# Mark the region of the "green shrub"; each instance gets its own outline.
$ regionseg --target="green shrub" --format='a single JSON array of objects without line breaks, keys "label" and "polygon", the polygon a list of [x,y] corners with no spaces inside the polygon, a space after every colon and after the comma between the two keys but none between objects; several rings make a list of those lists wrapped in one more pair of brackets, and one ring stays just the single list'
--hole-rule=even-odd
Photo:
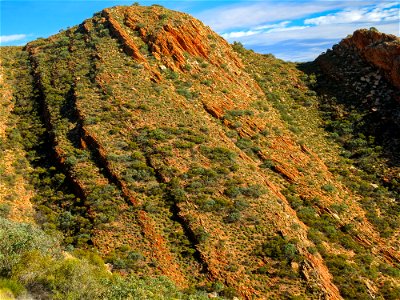
[{"label": "green shrub", "polygon": [[335,185],[334,187],[332,184],[325,184],[320,187],[325,191],[329,193],[332,193],[336,191]]},{"label": "green shrub", "polygon": [[360,275],[356,265],[349,263],[348,259],[343,255],[332,255],[325,258],[326,263],[329,269],[334,276],[334,283],[338,285],[340,291],[343,297],[347,299],[368,299],[369,297],[368,290],[364,282],[360,279]]},{"label": "green shrub", "polygon": [[240,211],[236,210],[234,210],[230,212],[224,219],[225,222],[228,223],[233,223],[237,222],[241,219],[241,215]]},{"label": "green shrub", "polygon": [[235,153],[228,149],[221,147],[210,148],[208,147],[202,146],[200,149],[203,154],[210,159],[217,162],[226,163],[230,163],[235,160],[236,155]]},{"label": "green shrub", "polygon": [[209,233],[205,231],[205,229],[201,227],[198,227],[195,231],[195,235],[196,239],[199,243],[203,243],[208,239],[209,235]]},{"label": "green shrub", "polygon": [[193,148],[195,144],[193,142],[187,141],[186,141],[179,140],[174,142],[174,146],[181,149],[189,149]]},{"label": "green shrub", "polygon": [[400,278],[400,269],[393,267],[385,263],[383,263],[379,265],[379,271],[383,273],[392,277]]},{"label": "green shrub", "polygon": [[241,194],[248,197],[257,198],[264,194],[265,193],[265,189],[260,185],[250,185],[247,187],[242,187],[241,190]]},{"label": "green shrub", "polygon": [[204,79],[206,80],[203,80],[202,79],[201,84],[203,84],[207,86],[211,86],[213,83],[213,81],[209,79]]},{"label": "green shrub", "polygon": [[2,275],[9,275],[11,271],[20,261],[23,256],[27,253],[34,250],[44,253],[53,253],[53,250],[56,249],[57,242],[48,236],[40,229],[29,224],[20,223],[16,223],[7,220],[0,216],[0,269]]},{"label": "green shrub", "polygon": [[[15,280],[11,279],[4,278],[0,278],[0,299],[4,299],[1,297],[3,296],[2,292],[5,291],[10,291],[13,295],[14,296],[19,296],[23,294],[26,291],[24,286],[19,282]],[[11,297],[10,297],[10,300],[13,298]]]},{"label": "green shrub", "polygon": [[266,242],[262,246],[261,253],[266,256],[270,257],[276,260],[285,260],[288,262],[296,261],[300,261],[301,257],[297,249],[296,245],[296,241],[292,240],[288,240],[280,235],[278,235],[271,238]]},{"label": "green shrub", "polygon": [[198,95],[198,93],[197,92],[193,92],[188,89],[189,88],[181,87],[176,90],[177,93],[183,96],[187,99],[192,99],[197,97]]},{"label": "green shrub", "polygon": [[265,159],[267,160],[264,160],[262,164],[260,166],[261,168],[265,168],[272,169],[275,167],[275,163],[271,160],[269,159]]},{"label": "green shrub", "polygon": [[253,147],[253,144],[251,140],[246,138],[241,138],[236,142],[236,146],[241,149],[243,150],[250,149]]},{"label": "green shrub", "polygon": [[228,110],[230,111],[226,111],[226,116],[224,117],[233,117],[246,116],[250,116],[254,115],[254,112],[249,110]]},{"label": "green shrub", "polygon": [[400,288],[399,286],[395,286],[392,282],[388,281],[385,281],[383,285],[380,289],[380,293],[383,297],[384,299],[389,300],[396,300],[400,299]]},{"label": "green shrub", "polygon": [[9,215],[11,208],[10,204],[6,203],[0,203],[0,217],[4,217],[5,218]]},{"label": "green shrub", "polygon": [[196,144],[200,144],[206,141],[206,137],[202,135],[190,134],[186,135],[184,135],[183,138],[184,139],[190,142],[192,142]]},{"label": "green shrub", "polygon": [[233,50],[239,53],[240,53],[244,54],[247,50],[244,47],[242,43],[234,41],[232,45]]},{"label": "green shrub", "polygon": [[225,188],[224,194],[229,197],[231,198],[235,198],[239,196],[240,194],[241,196],[241,191],[240,187],[236,186],[229,186],[226,190]]}]

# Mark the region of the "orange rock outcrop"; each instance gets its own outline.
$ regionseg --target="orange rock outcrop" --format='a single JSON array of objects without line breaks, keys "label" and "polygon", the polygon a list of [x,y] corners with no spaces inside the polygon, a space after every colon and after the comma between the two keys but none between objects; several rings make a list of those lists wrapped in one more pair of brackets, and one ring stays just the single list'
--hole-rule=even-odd
[{"label": "orange rock outcrop", "polygon": [[391,81],[392,84],[398,88],[400,88],[400,39],[394,35],[385,34],[375,30],[370,30],[362,29],[354,32],[353,35],[343,40],[340,44],[343,46],[354,48],[365,60],[382,70],[386,75],[387,79]]}]

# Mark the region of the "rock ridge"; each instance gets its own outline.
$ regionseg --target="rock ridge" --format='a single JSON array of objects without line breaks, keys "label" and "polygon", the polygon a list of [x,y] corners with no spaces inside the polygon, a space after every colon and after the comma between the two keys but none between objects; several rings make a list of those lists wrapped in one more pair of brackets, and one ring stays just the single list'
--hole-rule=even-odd
[{"label": "rock ridge", "polygon": [[368,29],[361,29],[356,31],[350,36],[340,42],[340,46],[353,49],[357,52],[367,61],[371,64],[382,70],[387,78],[395,87],[400,88],[400,39],[394,35],[382,33],[374,29],[366,30]]}]

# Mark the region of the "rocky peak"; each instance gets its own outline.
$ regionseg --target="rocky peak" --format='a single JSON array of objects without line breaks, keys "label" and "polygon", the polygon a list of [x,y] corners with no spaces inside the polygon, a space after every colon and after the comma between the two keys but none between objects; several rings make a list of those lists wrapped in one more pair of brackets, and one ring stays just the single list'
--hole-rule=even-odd
[{"label": "rocky peak", "polygon": [[[341,91],[336,92],[345,98],[352,98],[352,102],[360,101],[359,105],[364,106],[369,110],[375,111],[381,106],[398,107],[400,100],[399,92],[400,84],[400,39],[393,35],[381,33],[374,29],[367,30],[363,29],[356,31],[351,35],[344,39],[338,44],[334,45],[332,49],[319,56],[315,61],[328,82],[331,80],[342,87]],[[385,111],[392,111],[394,108],[386,108]],[[390,118],[398,121],[398,117]]]},{"label": "rocky peak", "polygon": [[[362,29],[356,31],[350,36],[340,42],[339,46],[345,48],[350,48],[354,50],[368,62],[383,71],[388,80],[395,86],[400,89],[400,39],[394,35],[382,33],[374,29],[366,30],[368,29]],[[332,50],[337,50],[337,47]]]},{"label": "rocky peak", "polygon": [[[102,14],[105,18],[112,32],[120,41],[128,55],[132,55],[136,60],[141,61],[148,66],[148,62],[142,52],[144,47],[158,62],[175,71],[180,70],[184,70],[187,65],[187,60],[188,56],[197,57],[201,58],[215,65],[219,65],[224,64],[227,59],[231,61],[238,67],[243,67],[227,42],[198,20],[186,14],[169,10],[157,5],[149,7],[145,7],[134,5],[129,7],[123,6],[103,10]],[[142,51],[136,46],[142,43]]]},{"label": "rocky peak", "polygon": [[[253,299],[288,298],[327,299],[360,299],[381,298],[395,290],[398,279],[393,275],[400,261],[399,252],[400,218],[395,213],[399,211],[394,200],[399,195],[387,189],[389,182],[400,191],[395,168],[385,168],[381,181],[361,176],[351,162],[360,157],[358,168],[366,166],[376,175],[385,161],[371,144],[374,139],[397,155],[400,143],[400,109],[396,99],[400,99],[400,93],[387,78],[392,71],[389,53],[368,61],[365,53],[382,45],[397,44],[390,36],[368,31],[355,34],[318,59],[311,77],[299,70],[298,65],[247,50],[238,42],[232,46],[206,26],[190,16],[155,5],[144,7],[135,6],[106,8],[83,23],[47,39],[39,39],[22,48],[1,49],[0,58],[6,57],[4,83],[0,89],[7,98],[0,106],[7,120],[0,122],[1,148],[8,152],[6,158],[0,150],[0,170],[7,172],[6,188],[0,188],[0,217],[21,193],[5,194],[22,187],[11,173],[21,158],[32,160],[25,176],[32,181],[32,209],[37,210],[38,222],[51,232],[58,230],[69,247],[92,250],[106,260],[118,280],[127,280],[125,285],[116,284],[117,290],[132,291],[134,278],[166,276],[180,288],[214,297]],[[328,121],[339,128],[335,138],[352,147],[347,149],[333,143],[321,127]],[[113,276],[107,270],[105,287],[87,289],[103,294],[76,296],[91,299],[108,298],[103,292]],[[163,297],[183,298],[156,285]],[[157,298],[156,294],[147,293],[131,297]],[[332,116],[332,120],[321,119],[321,115]],[[28,263],[26,272],[33,274]],[[346,154],[344,161],[338,153]]]},{"label": "rocky peak", "polygon": [[321,102],[321,107],[328,107],[333,108],[330,112],[332,117],[331,121],[335,122],[339,120],[347,122],[352,118],[357,117],[358,121],[354,125],[359,127],[357,134],[373,137],[377,145],[382,148],[385,155],[391,165],[384,170],[380,172],[382,182],[387,183],[397,179],[399,159],[400,134],[400,39],[394,35],[385,34],[373,29],[362,29],[356,31],[315,60],[318,80],[318,92],[326,97]]}]

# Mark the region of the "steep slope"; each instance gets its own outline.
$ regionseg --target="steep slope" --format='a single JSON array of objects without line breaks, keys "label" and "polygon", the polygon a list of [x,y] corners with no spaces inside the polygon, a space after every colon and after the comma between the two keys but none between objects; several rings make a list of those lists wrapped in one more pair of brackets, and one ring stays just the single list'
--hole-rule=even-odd
[{"label": "steep slope", "polygon": [[30,200],[33,195],[32,187],[26,179],[26,174],[30,173],[29,165],[25,155],[25,151],[17,141],[22,138],[17,131],[17,120],[11,111],[16,110],[14,98],[20,96],[13,93],[13,88],[5,77],[15,77],[22,81],[27,81],[27,88],[19,87],[20,94],[26,93],[29,94],[33,84],[29,84],[30,79],[29,72],[26,67],[20,67],[15,61],[15,53],[21,52],[20,49],[7,48],[2,50],[2,56],[0,64],[1,71],[0,78],[1,105],[0,110],[1,119],[0,122],[0,138],[5,141],[7,135],[9,138],[9,146],[2,142],[0,157],[0,173],[2,176],[0,183],[0,211],[1,215],[8,215],[9,218],[16,221],[33,223],[33,210]]},{"label": "steep slope", "polygon": [[[400,100],[399,85],[400,69],[398,65],[400,57],[400,40],[392,35],[388,35],[372,30],[359,30],[335,46],[325,54],[320,56],[316,61],[321,73],[325,76],[326,90],[330,87],[340,85],[342,93],[336,92],[337,98],[346,98],[349,103],[353,97],[352,105],[360,107],[364,115],[369,110],[366,120],[365,131],[371,132],[387,150],[392,152],[391,158],[398,164],[399,134],[399,104]],[[334,93],[332,88],[330,94]]]},{"label": "steep slope", "polygon": [[[292,64],[246,50],[237,43],[232,47],[199,21],[187,15],[154,5],[150,7],[131,6],[106,9],[79,25],[52,37],[31,42],[23,49],[14,49],[20,68],[30,69],[24,82],[32,91],[14,99],[15,107],[4,105],[6,112],[19,120],[15,126],[24,134],[34,127],[38,138],[29,143],[22,139],[23,151],[29,154],[34,176],[25,176],[35,188],[35,196],[31,201],[36,211],[36,221],[49,233],[62,232],[66,249],[79,248],[98,252],[117,274],[165,275],[181,288],[195,288],[217,293],[227,298],[289,298],[294,297],[340,299],[395,295],[399,285],[396,270],[400,261],[399,246],[392,233],[383,238],[366,216],[361,196],[347,187],[345,181],[326,166],[341,163],[349,169],[351,162],[341,162],[339,145],[328,139],[323,129],[316,94],[307,85],[313,81]],[[20,85],[2,86],[16,96],[23,89]],[[32,127],[24,127],[21,120],[24,115],[35,116],[26,120]],[[9,142],[13,136],[7,133],[2,139]],[[7,78],[11,83],[16,75],[9,73]]]},{"label": "steep slope", "polygon": [[373,28],[369,30],[364,29],[356,31],[349,37],[341,41],[340,45],[351,49],[363,58],[367,62],[374,66],[383,72],[385,76],[396,88],[400,88],[400,39],[394,35],[388,35],[380,32]]},{"label": "steep slope", "polygon": [[369,30],[364,29],[356,31],[331,49],[318,57],[313,63],[304,64],[299,67],[317,78],[313,82],[314,89],[319,93],[318,106],[323,120],[322,124],[329,134],[329,138],[339,145],[341,160],[353,164],[350,168],[341,163],[330,169],[342,177],[342,182],[358,195],[360,204],[366,213],[368,219],[379,232],[381,236],[386,238],[386,243],[398,251],[400,234],[400,220],[399,151],[399,98],[400,92],[396,78],[399,73],[399,69],[396,65],[400,55],[400,41],[398,37],[381,33],[373,28]]},{"label": "steep slope", "polygon": [[[396,268],[399,261],[398,251],[399,247],[397,235],[399,226],[399,212],[396,194],[379,185],[370,177],[363,177],[362,171],[352,165],[356,160],[341,158],[343,144],[330,142],[322,128],[330,124],[320,112],[324,107],[325,94],[319,96],[312,90],[308,90],[304,84],[312,86],[323,81],[317,82],[314,74],[309,76],[296,70],[293,65],[281,62],[269,56],[254,56],[237,45],[238,50],[246,59],[247,71],[256,78],[272,103],[295,136],[302,149],[315,152],[313,160],[321,163],[311,167],[304,164],[305,160],[296,155],[296,148],[287,144],[270,150],[272,161],[268,159],[267,166],[277,172],[283,174],[287,182],[282,183],[285,188],[284,193],[300,219],[309,226],[308,236],[315,244],[334,276],[334,281],[338,286],[342,295],[346,298],[367,298],[377,290],[371,283],[383,286],[386,275],[378,280],[373,275],[376,264],[381,264],[382,271],[387,262]],[[379,200],[378,204],[382,213],[379,217],[375,215],[374,209],[369,205],[372,199]],[[386,286],[390,292],[382,291],[389,298],[398,293],[398,282],[394,286]],[[379,256],[383,254],[382,261],[366,262],[365,257]],[[350,141],[357,138],[349,137]],[[381,235],[388,237],[383,240]]]},{"label": "steep slope", "polygon": [[331,50],[317,58],[314,64],[314,70],[318,76],[318,84],[317,88],[322,95],[320,107],[324,112],[328,130],[332,132],[332,137],[345,147],[342,155],[352,159],[361,170],[365,172],[363,176],[367,180],[386,188],[386,192],[380,189],[364,189],[363,193],[367,193],[370,199],[365,204],[371,219],[384,235],[388,235],[396,229],[398,238],[400,179],[399,175],[400,121],[400,92],[396,78],[400,70],[396,65],[400,55],[400,40],[394,36],[381,33],[374,30],[358,30]]}]

